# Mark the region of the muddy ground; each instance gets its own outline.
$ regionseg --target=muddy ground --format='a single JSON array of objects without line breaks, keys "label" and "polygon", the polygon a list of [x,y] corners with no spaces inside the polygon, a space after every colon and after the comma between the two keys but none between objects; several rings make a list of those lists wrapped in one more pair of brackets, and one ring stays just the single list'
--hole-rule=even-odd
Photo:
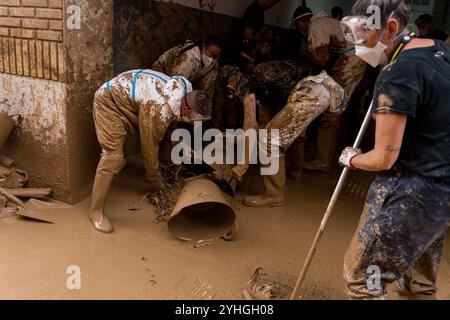
[{"label": "muddy ground", "polygon": [[[232,242],[218,241],[209,246],[194,248],[192,244],[180,242],[169,235],[165,225],[156,223],[152,205],[146,205],[144,210],[136,212],[129,211],[147,190],[148,186],[143,179],[143,167],[136,166],[126,169],[116,181],[106,209],[116,230],[112,235],[104,235],[95,231],[86,218],[89,199],[68,210],[60,210],[62,222],[54,225],[39,223],[16,217],[0,220],[0,299],[242,299],[242,290],[246,287],[245,283],[259,266],[265,269],[267,280],[278,283],[282,292],[288,293],[294,283],[325,210],[338,174],[326,175],[306,173],[300,182],[289,181],[287,193],[287,207],[274,209],[256,209],[246,208],[235,202],[240,228],[237,238]],[[364,200],[346,193],[342,196],[331,220],[307,278],[303,292],[304,299],[345,299],[344,284],[341,274],[344,254],[357,224]],[[439,280],[439,299],[450,299],[450,248],[447,244]],[[81,290],[70,290],[66,289],[67,267],[77,265],[81,270]],[[249,192],[257,192],[263,188],[258,177],[249,177],[240,189]]]}]

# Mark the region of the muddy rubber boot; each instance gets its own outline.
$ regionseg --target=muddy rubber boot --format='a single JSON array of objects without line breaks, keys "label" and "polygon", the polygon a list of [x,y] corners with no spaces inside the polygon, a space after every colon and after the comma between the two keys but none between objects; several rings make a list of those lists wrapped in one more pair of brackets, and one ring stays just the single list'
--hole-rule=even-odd
[{"label": "muddy rubber boot", "polygon": [[265,189],[265,193],[263,195],[253,196],[249,196],[245,198],[243,204],[249,207],[259,208],[266,207],[281,207],[285,205],[284,198],[284,189],[286,181],[285,172],[285,157],[284,155],[280,157],[279,170],[277,174],[272,176],[262,176],[263,181]]},{"label": "muddy rubber boot", "polygon": [[308,170],[315,171],[319,171],[325,173],[331,173],[331,165],[334,158],[337,141],[337,131],[332,129],[324,128],[319,128],[318,134],[317,149],[317,158],[311,162],[304,164],[303,168]]},{"label": "muddy rubber boot", "polygon": [[109,234],[113,232],[113,228],[108,218],[104,214],[104,209],[106,201],[107,196],[111,186],[114,175],[110,174],[99,173],[97,172],[92,193],[92,202],[91,207],[89,213],[89,219],[94,226],[97,231],[104,233]]},{"label": "muddy rubber boot", "polygon": [[290,165],[287,169],[287,177],[293,180],[298,181],[302,177],[303,173],[305,145],[305,138],[298,138],[291,146],[288,153],[289,161]]}]

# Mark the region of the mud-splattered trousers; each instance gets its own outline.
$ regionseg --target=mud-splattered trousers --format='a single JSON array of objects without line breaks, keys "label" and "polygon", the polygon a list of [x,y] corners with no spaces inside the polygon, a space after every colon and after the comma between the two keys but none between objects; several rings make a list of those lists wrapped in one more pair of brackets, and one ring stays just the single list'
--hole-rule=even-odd
[{"label": "mud-splattered trousers", "polygon": [[187,80],[181,77],[169,77],[161,73],[150,70],[136,70],[121,74],[101,87],[95,95],[93,110],[94,121],[98,140],[102,148],[102,156],[97,171],[106,174],[115,174],[121,171],[125,163],[123,149],[128,134],[134,135],[139,129],[141,141],[141,150],[143,154],[148,181],[158,184],[163,182],[159,166],[159,144],[164,138],[167,130],[172,122],[178,120],[181,102],[184,96],[192,91],[192,86]]},{"label": "mud-splattered trousers", "polygon": [[[447,226],[450,219],[450,182],[432,180],[397,167],[392,170],[379,175],[373,183],[368,194],[364,211],[357,230],[345,257],[344,268],[344,275],[347,285],[349,297],[353,299],[381,299],[386,297],[386,284],[396,283],[400,294],[415,299],[433,298],[437,291],[436,280],[441,258]],[[381,273],[376,275],[377,270]]]},{"label": "mud-splattered trousers", "polygon": [[[270,151],[278,149],[281,156],[287,152],[289,148],[297,138],[304,136],[309,125],[320,115],[327,110],[334,113],[339,113],[344,99],[344,91],[341,86],[334,81],[325,71],[317,76],[313,76],[307,77],[299,82],[292,91],[288,99],[287,105],[271,120],[266,127],[268,135],[263,137],[259,145],[259,151],[269,156],[273,157]],[[233,171],[241,178],[248,169],[248,164],[236,165]],[[276,146],[271,137],[274,132],[272,130],[279,130],[279,140]]]},{"label": "mud-splattered trousers", "polygon": [[202,61],[202,54],[200,48],[192,42],[188,42],[184,44],[173,48],[167,51],[159,57],[157,61],[153,64],[152,69],[170,76],[181,76],[190,81],[195,89],[205,91],[212,97],[214,96],[215,86],[219,70],[219,63],[216,61],[209,65],[205,65]]},{"label": "mud-splattered trousers", "polygon": [[[328,73],[345,91],[345,96],[344,111],[350,100],[353,93],[364,76],[366,63],[355,55],[354,45],[346,41],[341,29],[340,22],[328,16],[322,12],[318,12],[311,20],[310,28],[308,38],[309,46],[309,50],[317,63],[325,66]],[[338,130],[340,126],[343,113],[333,113],[328,111],[323,113],[320,119],[320,127],[334,131]]]}]

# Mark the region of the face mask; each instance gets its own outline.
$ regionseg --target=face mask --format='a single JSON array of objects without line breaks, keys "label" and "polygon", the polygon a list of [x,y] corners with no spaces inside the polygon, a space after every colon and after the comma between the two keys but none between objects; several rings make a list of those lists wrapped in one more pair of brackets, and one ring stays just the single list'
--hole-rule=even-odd
[{"label": "face mask", "polygon": [[[383,43],[382,44],[382,40],[384,36],[384,31],[381,36],[380,40],[374,48],[370,48],[363,46],[355,45],[356,55],[359,57],[370,65],[375,68],[379,65],[388,65],[389,59],[385,51],[389,47]],[[390,44],[396,41],[401,37],[405,36],[405,30],[399,33],[399,34],[389,41]]]},{"label": "face mask", "polygon": [[356,54],[357,56],[366,62],[370,65],[375,68],[379,65],[386,65],[388,62],[388,58],[385,52],[387,48],[387,46],[380,41],[379,41],[375,47],[374,48],[370,48],[363,46],[355,46]]}]

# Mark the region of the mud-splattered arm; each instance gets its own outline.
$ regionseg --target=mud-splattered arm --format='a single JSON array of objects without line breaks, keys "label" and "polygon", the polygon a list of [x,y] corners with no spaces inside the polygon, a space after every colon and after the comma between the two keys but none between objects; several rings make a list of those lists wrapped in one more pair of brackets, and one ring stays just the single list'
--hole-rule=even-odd
[{"label": "mud-splattered arm", "polygon": [[139,126],[141,142],[141,152],[142,152],[147,175],[146,176],[147,180],[152,183],[156,187],[162,187],[166,184],[162,175],[159,164],[159,145],[163,138],[159,133],[158,126],[163,125],[155,120],[154,111],[150,106],[140,107],[139,114]]},{"label": "mud-splattered arm", "polygon": [[197,80],[196,78],[198,73],[201,68],[201,62],[196,58],[195,54],[195,50],[200,50],[196,47],[192,49],[185,52],[176,58],[176,62],[173,64],[170,76],[182,76],[192,82]]}]

